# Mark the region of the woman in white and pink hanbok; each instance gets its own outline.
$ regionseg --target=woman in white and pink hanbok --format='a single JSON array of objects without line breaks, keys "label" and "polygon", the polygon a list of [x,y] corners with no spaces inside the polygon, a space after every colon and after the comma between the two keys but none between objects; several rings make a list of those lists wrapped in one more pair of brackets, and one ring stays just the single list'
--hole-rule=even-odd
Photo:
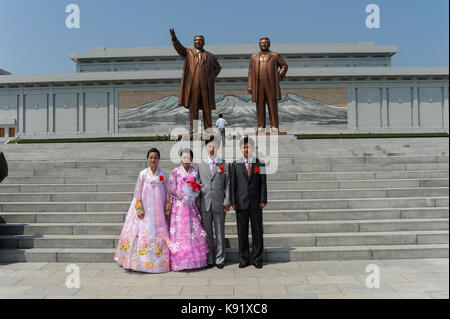
[{"label": "woman in white and pink hanbok", "polygon": [[170,272],[170,254],[168,246],[169,240],[167,217],[166,202],[168,202],[169,194],[167,191],[168,179],[166,174],[162,169],[158,168],[160,154],[157,149],[152,148],[148,153],[147,157],[149,164],[149,168],[142,170],[139,175],[134,192],[134,194],[120,237],[119,245],[117,247],[114,259],[122,268],[138,271],[154,273]]},{"label": "woman in white and pink hanbok", "polygon": [[192,186],[199,186],[197,177],[198,173],[196,168],[191,166],[193,154],[191,150],[187,149],[183,149],[180,153],[182,164],[172,171],[169,180],[169,188],[171,196],[170,231],[171,269],[175,271],[186,269],[202,268],[207,266],[207,256],[208,252],[207,235],[202,225],[201,216],[196,204],[196,198],[200,192]]}]

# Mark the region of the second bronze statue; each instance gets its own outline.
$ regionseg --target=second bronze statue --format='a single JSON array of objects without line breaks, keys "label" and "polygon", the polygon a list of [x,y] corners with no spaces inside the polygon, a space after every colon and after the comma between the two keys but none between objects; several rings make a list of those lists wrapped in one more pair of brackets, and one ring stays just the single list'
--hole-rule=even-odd
[{"label": "second bronze statue", "polygon": [[278,132],[279,127],[278,114],[278,102],[281,98],[280,79],[284,78],[288,70],[288,66],[282,57],[278,53],[270,51],[270,38],[264,37],[259,40],[260,52],[252,55],[250,60],[248,80],[248,93],[252,95],[252,101],[257,103],[257,123],[258,131],[266,129],[266,118],[265,105],[268,105],[270,124],[272,132]]},{"label": "second bronze statue", "polygon": [[184,64],[178,104],[189,109],[190,115],[190,133],[192,134],[194,130],[193,122],[199,118],[199,110],[202,109],[204,124],[205,129],[212,129],[211,110],[215,110],[215,86],[214,82],[216,77],[220,73],[221,67],[214,55],[208,52],[203,49],[205,42],[204,36],[199,35],[194,37],[194,49],[187,48],[182,45],[177,38],[174,29],[170,29],[173,45],[178,54],[184,58]]}]

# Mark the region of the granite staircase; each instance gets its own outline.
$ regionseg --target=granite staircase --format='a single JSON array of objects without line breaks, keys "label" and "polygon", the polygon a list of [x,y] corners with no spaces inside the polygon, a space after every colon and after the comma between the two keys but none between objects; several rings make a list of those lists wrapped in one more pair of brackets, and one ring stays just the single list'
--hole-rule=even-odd
[{"label": "granite staircase", "polygon": [[[286,135],[279,140],[279,166],[276,174],[268,175],[268,204],[264,212],[265,261],[283,261],[448,257],[449,230],[449,159],[447,138],[352,139],[346,140],[298,140]],[[146,167],[145,154],[149,147],[158,147],[163,155],[159,165],[168,173],[176,166],[167,156],[174,142],[132,143],[35,144],[1,145],[9,163],[10,175],[0,186],[0,262],[112,262],[126,213],[129,207],[138,172]],[[226,227],[228,262],[237,262],[237,235],[235,212],[227,212]]]}]

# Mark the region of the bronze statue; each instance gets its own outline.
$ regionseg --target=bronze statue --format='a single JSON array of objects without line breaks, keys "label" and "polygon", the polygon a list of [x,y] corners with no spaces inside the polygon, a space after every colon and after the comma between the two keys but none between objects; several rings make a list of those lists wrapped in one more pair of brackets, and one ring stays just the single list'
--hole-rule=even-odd
[{"label": "bronze statue", "polygon": [[252,95],[252,101],[257,103],[257,121],[258,131],[264,130],[266,126],[266,118],[265,105],[267,102],[269,113],[271,132],[278,132],[279,127],[278,114],[278,102],[281,98],[281,94],[279,81],[287,74],[288,66],[282,57],[278,53],[270,51],[270,39],[266,37],[262,37],[259,42],[260,49],[261,51],[251,56],[248,79],[248,93]]},{"label": "bronze statue", "polygon": [[189,109],[190,115],[190,133],[192,134],[194,128],[193,121],[198,120],[199,114],[199,109],[203,109],[204,129],[212,128],[211,111],[215,109],[215,93],[214,80],[220,72],[221,67],[214,55],[208,52],[203,49],[205,42],[204,37],[200,35],[194,36],[194,49],[187,48],[182,45],[177,38],[173,27],[170,31],[173,45],[178,54],[184,58],[184,64],[178,104]]}]

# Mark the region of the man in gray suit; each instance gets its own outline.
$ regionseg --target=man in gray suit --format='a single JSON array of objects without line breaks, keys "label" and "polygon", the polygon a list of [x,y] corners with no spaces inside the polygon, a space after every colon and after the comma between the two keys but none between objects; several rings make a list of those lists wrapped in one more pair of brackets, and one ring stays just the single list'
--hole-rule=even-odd
[{"label": "man in gray suit", "polygon": [[[199,165],[198,170],[198,176],[199,180],[202,185],[202,190],[199,199],[203,226],[207,234],[209,250],[207,261],[208,267],[213,267],[215,263],[219,269],[223,269],[225,262],[225,213],[229,211],[230,189],[229,191],[230,181],[229,166],[225,161],[217,156],[219,146],[219,142],[215,140],[213,135],[211,138],[205,142],[205,148],[208,154],[208,161],[203,160]],[[215,233],[216,245],[216,252],[214,249],[213,224]]]}]

